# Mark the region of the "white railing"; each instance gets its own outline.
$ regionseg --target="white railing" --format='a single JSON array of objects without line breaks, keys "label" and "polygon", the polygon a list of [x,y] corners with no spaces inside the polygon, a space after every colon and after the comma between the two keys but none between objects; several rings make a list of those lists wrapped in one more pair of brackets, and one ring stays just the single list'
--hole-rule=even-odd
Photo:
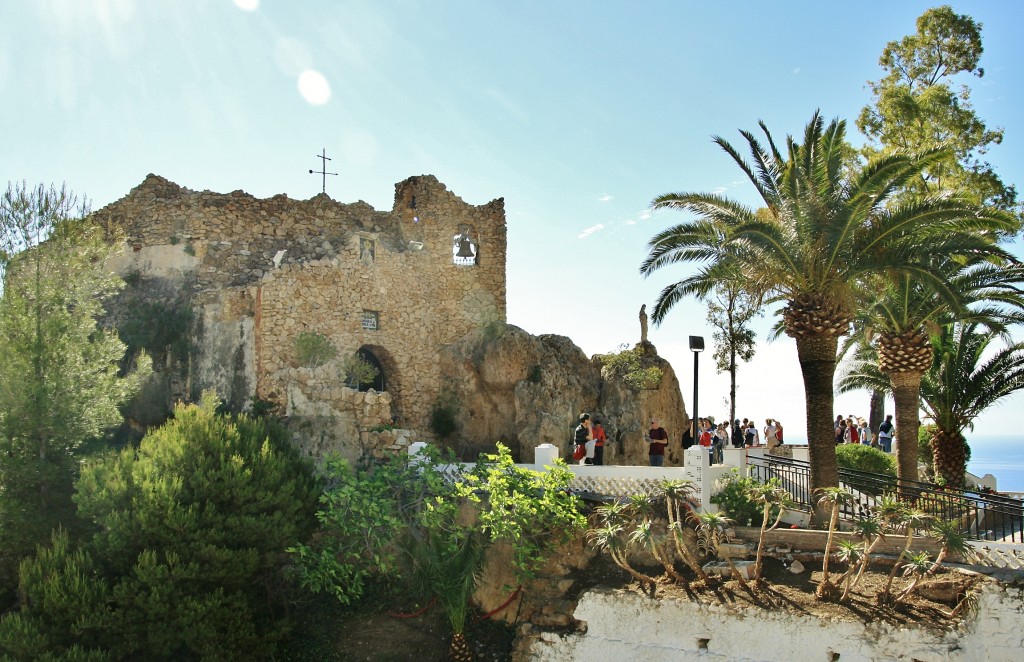
[{"label": "white railing", "polygon": [[[725,448],[724,453],[724,464],[711,465],[707,448],[695,446],[684,451],[684,467],[659,467],[628,465],[605,465],[601,466],[569,464],[568,468],[575,476],[570,488],[578,493],[617,497],[656,492],[660,482],[666,480],[690,480],[694,486],[694,497],[701,505],[704,510],[715,512],[718,508],[709,500],[717,492],[719,481],[735,469],[742,475],[747,475],[747,466],[751,459],[760,458],[765,454],[765,448]],[[535,448],[534,463],[518,466],[542,472],[549,470],[560,456],[560,450],[552,444],[543,444]],[[409,453],[415,455],[427,446],[423,441],[409,445]],[[473,468],[473,463],[461,463],[462,468]]]}]

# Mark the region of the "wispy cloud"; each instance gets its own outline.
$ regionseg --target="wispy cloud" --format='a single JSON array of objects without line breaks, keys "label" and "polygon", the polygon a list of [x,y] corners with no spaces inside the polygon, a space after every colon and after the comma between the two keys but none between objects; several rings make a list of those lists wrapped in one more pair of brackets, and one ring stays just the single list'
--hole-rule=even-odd
[{"label": "wispy cloud", "polygon": [[579,239],[585,239],[594,233],[599,232],[605,229],[605,225],[600,223],[583,230],[577,237]]},{"label": "wispy cloud", "polygon": [[798,74],[801,72],[801,68],[799,67],[795,68],[794,68],[792,72],[794,75]]},{"label": "wispy cloud", "polygon": [[610,202],[614,200],[613,196],[609,194],[604,194],[598,198],[598,201],[604,203]]},{"label": "wispy cloud", "polygon": [[527,113],[520,107],[497,89],[493,88],[489,88],[484,91],[484,94],[511,115],[524,122],[528,119]]},{"label": "wispy cloud", "polygon": [[714,194],[719,195],[725,193],[728,189],[728,187],[720,186],[716,187],[713,191]]}]

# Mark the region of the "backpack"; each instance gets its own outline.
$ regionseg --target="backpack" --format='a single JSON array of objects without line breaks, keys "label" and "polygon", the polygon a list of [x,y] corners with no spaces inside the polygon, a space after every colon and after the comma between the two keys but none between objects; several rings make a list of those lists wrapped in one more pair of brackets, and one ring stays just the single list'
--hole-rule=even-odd
[{"label": "backpack", "polygon": [[783,430],[781,426],[777,424],[776,427],[776,437],[777,441],[781,444],[784,443],[783,440]]},{"label": "backpack", "polygon": [[586,454],[586,449],[584,445],[574,444],[573,455],[573,460],[578,461],[584,458]]},{"label": "backpack", "polygon": [[747,432],[745,434],[745,441],[748,445],[752,445],[754,441],[755,436],[755,432],[751,429],[748,428]]}]

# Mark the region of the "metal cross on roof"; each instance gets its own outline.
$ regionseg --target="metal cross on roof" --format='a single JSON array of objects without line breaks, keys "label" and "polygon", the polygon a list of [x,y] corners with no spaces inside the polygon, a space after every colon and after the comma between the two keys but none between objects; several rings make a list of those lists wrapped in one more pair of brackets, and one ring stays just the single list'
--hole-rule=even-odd
[{"label": "metal cross on roof", "polygon": [[333,160],[329,157],[326,157],[326,151],[324,147],[321,154],[316,157],[322,159],[322,170],[320,171],[309,170],[310,174],[322,174],[322,184],[323,188],[321,192],[326,193],[326,175],[338,175],[338,173],[326,171],[326,161]]}]

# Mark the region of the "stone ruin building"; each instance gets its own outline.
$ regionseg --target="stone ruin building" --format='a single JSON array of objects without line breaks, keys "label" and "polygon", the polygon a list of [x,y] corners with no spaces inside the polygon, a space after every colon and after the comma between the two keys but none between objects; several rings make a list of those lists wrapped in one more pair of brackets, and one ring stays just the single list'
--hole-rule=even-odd
[{"label": "stone ruin building", "polygon": [[[412,441],[442,441],[469,459],[503,441],[516,457],[531,462],[535,445],[549,442],[565,448],[580,410],[603,414],[613,446],[605,451],[610,462],[646,463],[643,422],[657,416],[676,434],[687,420],[676,376],[650,343],[642,344],[650,361],[664,368],[665,378],[658,388],[635,393],[603,373],[599,357],[588,358],[568,337],[550,335],[534,336],[506,323],[506,224],[503,198],[478,206],[467,204],[431,175],[414,176],[396,184],[393,209],[379,212],[363,201],[343,205],[323,193],[303,202],[280,195],[261,200],[241,191],[225,194],[193,191],[152,174],[127,195],[93,214],[119,249],[111,262],[127,283],[109,314],[129,344],[151,352],[157,372],[125,414],[139,429],[162,422],[172,402],[195,399],[211,388],[235,411],[265,406],[286,417],[296,441],[313,457],[335,450],[351,459],[405,448]],[[299,365],[297,341],[304,332],[328,339],[338,355],[320,365]],[[374,382],[360,385],[350,381],[345,360],[356,354],[379,370]],[[451,434],[436,438],[438,411],[456,425]],[[682,462],[670,453],[669,465]]]}]

